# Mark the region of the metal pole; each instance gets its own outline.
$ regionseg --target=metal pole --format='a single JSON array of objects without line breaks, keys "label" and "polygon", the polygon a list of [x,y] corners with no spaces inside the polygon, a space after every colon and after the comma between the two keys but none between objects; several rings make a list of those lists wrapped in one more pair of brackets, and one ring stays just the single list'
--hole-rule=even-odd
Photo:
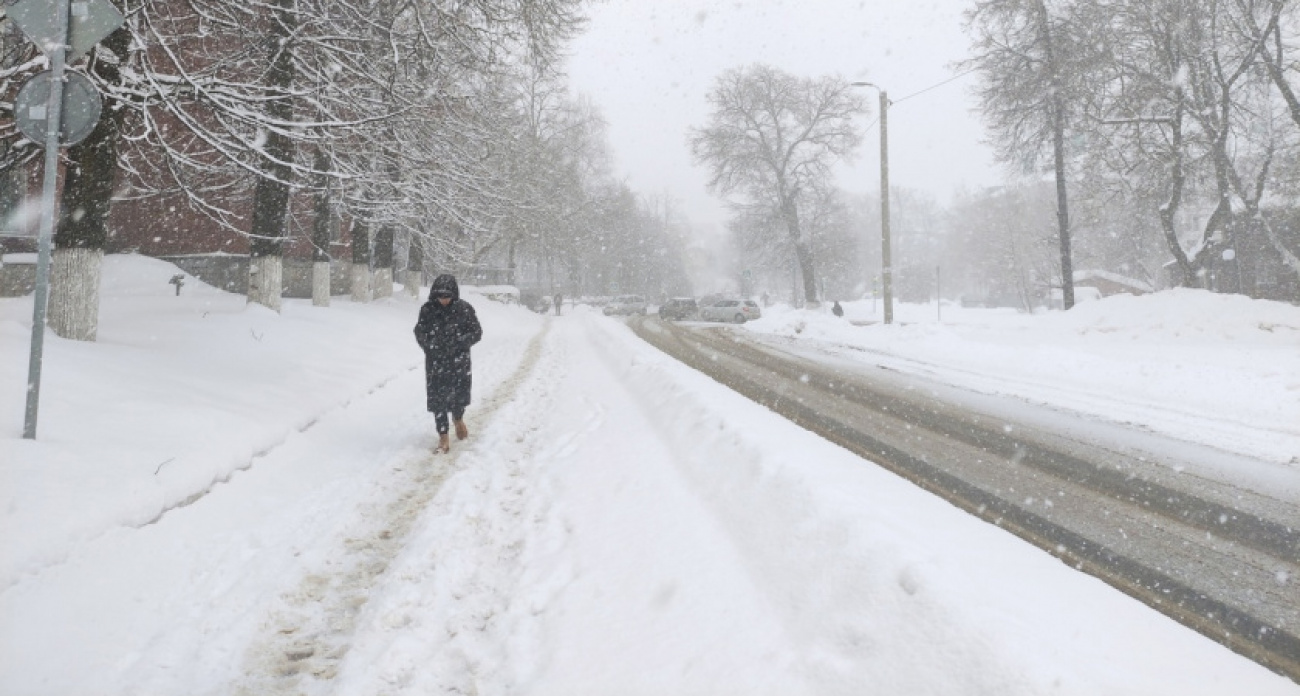
[{"label": "metal pole", "polygon": [[878,88],[880,107],[880,141],[882,244],[882,274],[884,305],[884,324],[891,324],[893,317],[892,294],[892,271],[890,229],[890,212],[888,165],[888,109],[889,103],[886,91]]},{"label": "metal pole", "polygon": [[57,3],[55,23],[56,42],[50,51],[51,77],[47,106],[45,157],[42,198],[42,211],[38,241],[38,259],[34,303],[26,405],[23,438],[35,440],[36,432],[48,295],[50,260],[54,227],[61,130],[65,60],[69,15],[69,1],[63,0]]},{"label": "metal pole", "polygon": [[937,321],[941,322],[941,304],[942,300],[941,291],[941,270],[940,266],[936,266],[936,297]]}]

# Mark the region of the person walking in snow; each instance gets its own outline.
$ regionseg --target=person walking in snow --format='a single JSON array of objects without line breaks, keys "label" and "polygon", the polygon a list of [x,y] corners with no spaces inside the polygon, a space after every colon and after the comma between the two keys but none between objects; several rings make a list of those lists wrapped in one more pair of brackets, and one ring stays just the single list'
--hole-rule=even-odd
[{"label": "person walking in snow", "polygon": [[442,274],[433,281],[427,302],[422,306],[414,330],[415,338],[425,354],[427,410],[434,414],[439,439],[438,452],[447,453],[450,447],[448,413],[454,422],[457,438],[464,441],[469,432],[462,416],[471,401],[472,373],[470,348],[482,339],[482,330],[473,307],[460,298],[457,280],[451,274]]},{"label": "person walking in snow", "polygon": [[844,311],[838,301],[834,301],[832,309],[832,313],[837,317],[841,317],[844,315]]},{"label": "person walking in snow", "polygon": [[558,317],[561,313],[563,302],[563,296],[558,293],[554,297],[554,303],[555,313]]}]

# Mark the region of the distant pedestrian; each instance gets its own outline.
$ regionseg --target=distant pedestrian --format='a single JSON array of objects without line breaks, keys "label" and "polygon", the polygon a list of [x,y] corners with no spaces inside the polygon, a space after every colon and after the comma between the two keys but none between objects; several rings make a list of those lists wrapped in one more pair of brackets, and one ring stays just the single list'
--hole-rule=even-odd
[{"label": "distant pedestrian", "polygon": [[834,301],[832,308],[832,313],[837,317],[841,317],[844,315],[844,311],[838,301]]},{"label": "distant pedestrian", "polygon": [[420,309],[419,318],[414,330],[415,337],[425,354],[427,410],[434,414],[439,443],[436,451],[446,453],[450,448],[448,412],[454,422],[457,438],[463,440],[468,437],[468,429],[463,419],[464,411],[471,402],[472,375],[471,346],[482,340],[482,330],[473,307],[459,297],[458,283],[451,274],[442,274],[433,281],[427,302]]},{"label": "distant pedestrian", "polygon": [[554,297],[554,303],[555,313],[558,317],[561,313],[563,301],[563,297],[562,294],[557,293]]}]

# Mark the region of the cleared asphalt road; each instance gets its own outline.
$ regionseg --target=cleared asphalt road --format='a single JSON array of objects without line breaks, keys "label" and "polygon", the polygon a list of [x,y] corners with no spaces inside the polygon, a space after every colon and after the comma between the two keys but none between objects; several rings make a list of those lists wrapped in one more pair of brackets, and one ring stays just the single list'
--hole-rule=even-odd
[{"label": "cleared asphalt road", "polygon": [[969,393],[885,369],[810,360],[771,342],[757,342],[729,328],[673,324],[639,316],[628,323],[645,341],[804,427],[887,468],[989,522],[1011,531],[1078,569],[1098,577],[1173,618],[1261,664],[1300,682],[1300,505],[1190,474],[1186,458],[1222,458],[1231,456],[1144,433],[1123,433],[1118,428],[1056,411],[1049,418],[1030,415],[1024,405]]}]

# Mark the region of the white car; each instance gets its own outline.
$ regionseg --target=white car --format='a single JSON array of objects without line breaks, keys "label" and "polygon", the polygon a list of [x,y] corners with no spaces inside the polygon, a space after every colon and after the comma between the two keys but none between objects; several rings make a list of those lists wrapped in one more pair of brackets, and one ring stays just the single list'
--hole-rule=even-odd
[{"label": "white car", "polygon": [[707,321],[715,321],[741,323],[761,317],[761,310],[754,301],[745,299],[724,299],[699,309],[699,319]]},{"label": "white car", "polygon": [[616,297],[608,304],[602,310],[605,315],[628,315],[637,314],[644,315],[647,311],[647,303],[644,297],[637,295],[624,295]]}]

